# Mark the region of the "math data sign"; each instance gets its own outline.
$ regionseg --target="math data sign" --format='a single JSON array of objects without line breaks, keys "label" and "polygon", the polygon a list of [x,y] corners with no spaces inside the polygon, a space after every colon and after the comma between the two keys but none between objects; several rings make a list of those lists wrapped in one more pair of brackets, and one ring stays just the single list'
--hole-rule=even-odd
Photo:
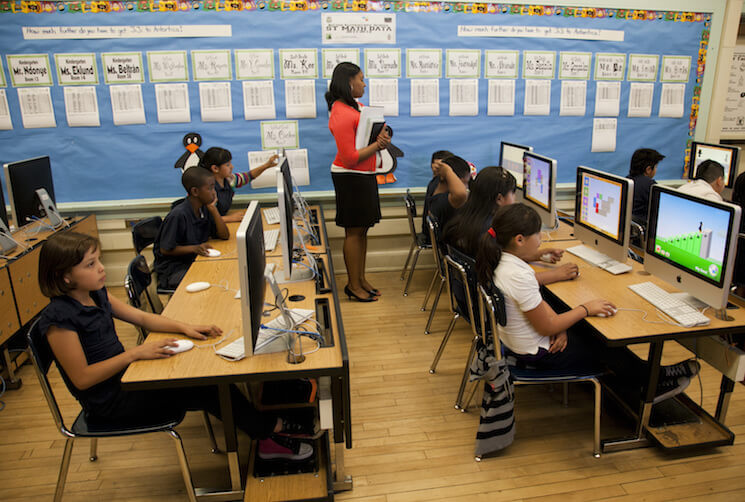
[{"label": "math data sign", "polygon": [[322,44],[352,44],[356,45],[375,44],[396,44],[396,19],[395,14],[389,13],[323,13],[322,18]]}]

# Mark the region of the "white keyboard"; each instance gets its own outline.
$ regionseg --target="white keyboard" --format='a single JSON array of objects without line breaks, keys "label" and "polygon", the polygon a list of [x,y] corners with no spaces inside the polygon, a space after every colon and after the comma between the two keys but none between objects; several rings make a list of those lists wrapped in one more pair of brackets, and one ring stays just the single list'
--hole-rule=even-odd
[{"label": "white keyboard", "polygon": [[270,207],[268,208],[264,208],[262,211],[265,219],[268,224],[276,224],[280,223],[280,216],[278,207]]},{"label": "white keyboard", "polygon": [[[245,356],[245,347],[243,335],[239,338],[227,345],[217,350],[216,354],[235,361],[242,360]],[[316,312],[311,309],[301,309],[297,308],[289,310],[290,315],[293,320],[295,325],[297,325],[311,318]],[[279,332],[275,330],[270,329],[260,328],[256,344],[257,348],[268,341],[274,339]],[[291,329],[292,326],[288,328],[285,323],[284,318],[281,314],[266,324],[267,328]]]},{"label": "white keyboard", "polygon": [[641,283],[629,285],[628,288],[643,298],[670,317],[678,323],[686,327],[702,325],[707,325],[711,322],[709,318],[672,294],[665,291],[650,281]]},{"label": "white keyboard", "polygon": [[614,260],[606,255],[584,245],[579,245],[565,249],[570,253],[597,267],[615,275],[631,271],[633,269],[630,265]]},{"label": "white keyboard", "polygon": [[280,229],[272,229],[270,230],[264,230],[265,251],[273,251],[276,247],[279,235]]}]

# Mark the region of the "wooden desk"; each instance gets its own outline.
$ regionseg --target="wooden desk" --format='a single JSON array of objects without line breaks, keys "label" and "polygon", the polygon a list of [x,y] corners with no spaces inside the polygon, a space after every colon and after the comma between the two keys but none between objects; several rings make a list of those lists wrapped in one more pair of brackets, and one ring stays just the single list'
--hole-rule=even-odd
[{"label": "wooden desk", "polygon": [[[621,346],[639,343],[650,343],[648,359],[650,373],[644,394],[644,400],[637,415],[638,422],[634,436],[617,440],[603,440],[603,451],[613,451],[646,446],[645,430],[662,447],[672,449],[701,445],[713,446],[731,444],[735,436],[716,419],[697,406],[682,394],[676,401],[698,415],[701,421],[697,424],[688,423],[654,428],[649,425],[652,412],[652,403],[657,385],[663,345],[666,340],[676,340],[728,333],[745,333],[745,308],[727,311],[733,317],[734,321],[721,321],[710,312],[706,312],[711,321],[709,325],[687,328],[664,323],[659,324],[642,321],[643,312],[621,310],[611,318],[589,317],[584,320],[594,334],[601,337],[611,346]],[[559,282],[543,287],[550,297],[570,308],[596,298],[607,298],[618,308],[637,309],[647,312],[654,319],[655,307],[628,289],[627,285],[649,281],[670,292],[676,291],[666,283],[643,272],[643,266],[630,259],[628,263],[632,265],[632,272],[614,276],[605,271],[586,263],[578,257],[565,254],[562,263],[573,262],[579,264],[580,276],[574,281]],[[576,245],[578,241],[557,242],[557,247],[564,248]],[[532,265],[537,270],[547,269],[550,265],[538,263]]]},{"label": "wooden desk", "polygon": [[576,240],[574,233],[574,229],[573,225],[563,220],[559,220],[559,225],[557,229],[549,232],[542,232],[542,240],[545,245],[550,245],[550,243],[560,241]]}]

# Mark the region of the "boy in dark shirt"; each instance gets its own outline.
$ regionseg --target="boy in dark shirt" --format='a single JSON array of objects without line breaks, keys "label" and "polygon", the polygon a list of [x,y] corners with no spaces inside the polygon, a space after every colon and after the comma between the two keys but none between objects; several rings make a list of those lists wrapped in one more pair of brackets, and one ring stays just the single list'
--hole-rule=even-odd
[{"label": "boy in dark shirt", "polygon": [[431,167],[433,176],[428,184],[426,189],[422,214],[422,232],[425,236],[425,240],[428,244],[430,240],[429,233],[426,222],[426,217],[428,213],[430,200],[439,183],[439,177],[436,173],[436,161],[450,157],[454,155],[452,152],[445,150],[440,150],[433,153],[431,157]]},{"label": "boy in dark shirt", "polygon": [[654,177],[656,173],[657,164],[666,157],[655,150],[647,148],[637,149],[634,153],[633,153],[627,178],[633,179],[634,184],[634,188],[632,212],[632,219],[636,222],[646,227],[648,212],[649,195],[651,190],[651,186],[655,184]]},{"label": "boy in dark shirt", "polygon": [[205,242],[214,237],[225,240],[229,239],[229,232],[216,207],[215,179],[212,173],[204,169],[189,168],[182,174],[182,183],[188,194],[184,202],[173,207],[163,222],[154,243],[153,251],[155,258],[154,267],[157,274],[159,287],[163,289],[175,289],[198,254],[206,256],[211,246]]},{"label": "boy in dark shirt", "polygon": [[429,201],[428,210],[431,215],[437,218],[439,226],[443,229],[456,210],[466,203],[468,196],[468,186],[471,175],[470,166],[465,160],[457,156],[452,156],[442,160],[436,161],[436,173],[439,179],[438,185]]}]

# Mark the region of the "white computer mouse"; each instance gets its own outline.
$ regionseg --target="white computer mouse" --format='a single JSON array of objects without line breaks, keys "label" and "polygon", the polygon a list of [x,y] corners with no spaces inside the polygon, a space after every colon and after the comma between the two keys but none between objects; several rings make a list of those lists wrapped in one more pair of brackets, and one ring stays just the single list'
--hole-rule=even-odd
[{"label": "white computer mouse", "polygon": [[197,292],[207,289],[211,286],[209,282],[195,282],[187,285],[185,289],[188,292],[194,293]]},{"label": "white computer mouse", "polygon": [[187,351],[193,348],[195,344],[191,341],[185,339],[175,340],[176,347],[169,346],[168,349],[174,353],[178,353]]},{"label": "white computer mouse", "polygon": [[540,256],[540,260],[547,263],[553,263],[552,257],[554,256],[550,253],[546,253]]},{"label": "white computer mouse", "polygon": [[222,253],[218,250],[213,248],[209,248],[207,251],[207,256],[212,257],[219,257],[221,254]]},{"label": "white computer mouse", "polygon": [[606,317],[613,316],[617,313],[617,309],[611,309],[611,312],[613,312],[609,315],[602,312],[597,314],[598,317]]}]

